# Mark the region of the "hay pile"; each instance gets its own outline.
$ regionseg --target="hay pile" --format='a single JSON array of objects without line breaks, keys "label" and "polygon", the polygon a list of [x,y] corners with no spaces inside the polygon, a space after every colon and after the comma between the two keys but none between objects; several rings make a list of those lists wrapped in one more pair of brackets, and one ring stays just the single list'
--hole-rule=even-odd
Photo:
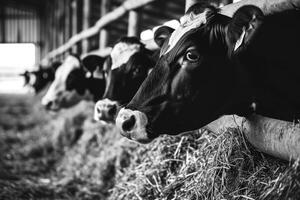
[{"label": "hay pile", "polygon": [[[128,200],[134,199],[141,200],[166,199],[261,199],[265,200],[282,199],[300,199],[300,169],[298,162],[288,163],[255,151],[245,140],[239,129],[229,129],[219,134],[202,130],[176,137],[164,136],[157,139],[150,144],[143,145],[132,142],[120,136],[113,126],[96,123],[91,119],[93,108],[93,103],[83,103],[71,109],[62,111],[59,115],[51,116],[45,115],[44,120],[40,119],[34,126],[20,131],[9,129],[3,131],[0,135],[0,151],[6,153],[0,156],[0,169],[5,169],[8,175],[4,178],[0,176],[0,199],[95,199]],[[37,118],[41,118],[39,113]]]},{"label": "hay pile", "polygon": [[227,130],[218,135],[202,130],[180,137],[170,137],[166,136],[157,140],[153,144],[135,149],[129,154],[134,155],[131,159],[131,165],[116,176],[117,182],[116,186],[112,190],[112,194],[110,199],[223,199],[299,199],[300,195],[300,186],[299,182],[300,178],[298,165],[290,166],[286,163],[259,153],[252,149],[250,145],[245,142],[240,132],[237,129]]}]

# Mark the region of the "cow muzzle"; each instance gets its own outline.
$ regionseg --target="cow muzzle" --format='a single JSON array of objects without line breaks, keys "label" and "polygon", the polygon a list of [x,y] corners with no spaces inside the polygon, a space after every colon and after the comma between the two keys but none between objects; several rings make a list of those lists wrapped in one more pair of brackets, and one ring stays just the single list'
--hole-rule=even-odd
[{"label": "cow muzzle", "polygon": [[121,134],[122,135],[132,140],[142,143],[148,143],[152,141],[152,139],[148,137],[148,134],[146,128],[148,121],[147,116],[143,113],[139,111],[122,108],[119,112],[117,117],[116,120],[116,125],[119,130],[120,130]]},{"label": "cow muzzle", "polygon": [[59,107],[56,101],[54,100],[50,100],[43,98],[42,100],[42,104],[45,108],[47,110],[56,111],[60,108]]},{"label": "cow muzzle", "polygon": [[96,121],[113,122],[114,122],[115,119],[117,114],[118,108],[118,104],[116,101],[112,101],[108,99],[98,101],[95,105],[94,112],[94,118]]}]

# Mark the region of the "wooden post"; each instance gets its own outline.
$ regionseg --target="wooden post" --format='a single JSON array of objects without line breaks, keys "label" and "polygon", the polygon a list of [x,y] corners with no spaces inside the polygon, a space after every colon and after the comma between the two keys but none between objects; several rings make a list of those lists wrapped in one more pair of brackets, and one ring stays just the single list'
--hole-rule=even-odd
[{"label": "wooden post", "polygon": [[[89,28],[90,22],[90,4],[91,0],[84,0],[83,3],[83,30],[87,30]],[[82,53],[87,53],[89,49],[89,47],[88,38],[87,38],[82,41]]]},{"label": "wooden post", "polygon": [[58,4],[58,23],[59,39],[59,45],[60,47],[63,43],[64,44],[65,24],[65,5],[66,7],[65,1],[60,0]]},{"label": "wooden post", "polygon": [[65,9],[64,7],[65,15],[65,20],[64,35],[64,43],[67,42],[67,41],[70,37],[70,0],[65,0]]},{"label": "wooden post", "polygon": [[[64,36],[64,43],[66,43],[70,37],[71,33],[71,0],[65,0],[65,19]],[[68,54],[70,50],[64,53],[64,57],[66,57]]]},{"label": "wooden post", "polygon": [[138,36],[139,30],[139,13],[136,11],[133,10],[129,11],[129,13],[128,27],[128,31],[127,35],[130,36]]},{"label": "wooden post", "polygon": [[[107,46],[108,40],[108,30],[104,28],[100,30],[99,41],[99,49],[103,49]],[[101,5],[100,3],[101,7],[100,9],[101,11],[101,17],[105,15],[108,11],[109,13],[110,6],[110,2],[112,1],[108,0],[101,0]]]},{"label": "wooden post", "polygon": [[[72,27],[71,34],[73,36],[77,34],[78,27],[77,26],[77,1],[75,0],[73,0],[71,3],[72,17],[71,22],[72,26],[71,24]],[[77,53],[78,49],[77,48],[77,44],[74,44],[72,48],[72,52],[75,53]]]},{"label": "wooden post", "polygon": [[54,1],[54,38],[55,44],[54,42],[55,46],[53,47],[58,48],[60,46],[59,43],[59,1]]}]

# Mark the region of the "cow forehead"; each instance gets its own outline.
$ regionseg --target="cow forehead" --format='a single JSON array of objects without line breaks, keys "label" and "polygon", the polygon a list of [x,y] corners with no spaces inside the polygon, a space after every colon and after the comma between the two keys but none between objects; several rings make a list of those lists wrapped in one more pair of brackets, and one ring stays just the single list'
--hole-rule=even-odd
[{"label": "cow forehead", "polygon": [[206,24],[207,20],[207,11],[203,11],[205,12],[195,15],[193,12],[189,14],[183,16],[180,20],[180,25],[171,35],[169,41],[167,50],[162,54],[166,54],[173,49],[181,38],[188,32],[192,30],[200,27],[201,25]]},{"label": "cow forehead", "polygon": [[127,63],[130,57],[137,52],[139,52],[141,48],[141,45],[139,44],[130,44],[123,42],[119,42],[121,43],[116,44],[112,50],[111,55],[112,63],[111,70],[115,69],[121,66],[122,64]]},{"label": "cow forehead", "polygon": [[56,75],[55,79],[58,79],[62,81],[66,81],[68,76],[71,72],[72,71],[77,68],[80,68],[80,62],[76,57],[72,56],[68,56],[65,60],[61,67],[58,68],[55,75]]}]

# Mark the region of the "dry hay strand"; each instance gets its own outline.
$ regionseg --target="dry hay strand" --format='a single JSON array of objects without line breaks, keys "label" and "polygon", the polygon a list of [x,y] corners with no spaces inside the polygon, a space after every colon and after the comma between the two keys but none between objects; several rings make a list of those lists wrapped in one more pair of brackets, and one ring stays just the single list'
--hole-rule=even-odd
[{"label": "dry hay strand", "polygon": [[263,188],[265,189],[260,197],[260,198],[264,200],[283,199],[291,200],[296,199],[300,199],[300,171],[299,160],[298,160],[293,163],[293,165],[288,168],[284,172],[280,173],[278,177],[276,179],[271,181],[268,186],[268,187]]}]

